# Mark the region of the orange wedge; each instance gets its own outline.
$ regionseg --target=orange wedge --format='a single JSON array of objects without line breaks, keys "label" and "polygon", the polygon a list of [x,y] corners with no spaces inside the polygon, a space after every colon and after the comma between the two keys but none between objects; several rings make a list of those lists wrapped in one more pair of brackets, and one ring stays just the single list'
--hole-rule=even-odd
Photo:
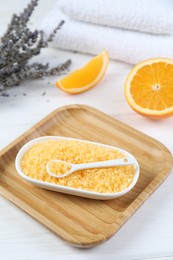
[{"label": "orange wedge", "polygon": [[76,94],[84,92],[92,88],[97,84],[100,82],[104,75],[108,66],[109,60],[109,56],[107,51],[105,50],[97,56],[90,60],[86,65],[79,69],[71,73],[65,77],[56,82],[56,86],[61,89],[61,90],[70,94]]},{"label": "orange wedge", "polygon": [[151,59],[144,61],[133,68],[128,75],[125,84],[125,94],[127,101],[132,108],[137,112],[142,115],[154,119],[160,119],[172,116],[173,114],[173,60],[165,58],[154,58],[156,59]]}]

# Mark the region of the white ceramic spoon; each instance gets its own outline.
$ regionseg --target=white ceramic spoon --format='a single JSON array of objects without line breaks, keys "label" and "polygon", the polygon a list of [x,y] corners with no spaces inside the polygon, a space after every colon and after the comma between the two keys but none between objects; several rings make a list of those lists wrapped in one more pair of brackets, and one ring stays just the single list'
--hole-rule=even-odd
[{"label": "white ceramic spoon", "polygon": [[[131,158],[123,158],[119,159],[109,160],[98,162],[87,163],[79,164],[75,164],[69,163],[65,161],[59,160],[51,160],[47,163],[46,168],[47,171],[50,176],[58,178],[62,178],[73,173],[73,172],[86,169],[99,168],[114,167],[119,166],[123,166],[135,164],[135,161]],[[60,162],[65,164],[69,166],[69,170],[65,173],[61,173],[57,174],[53,173],[50,168],[50,164],[53,163],[51,162],[56,163]]]}]

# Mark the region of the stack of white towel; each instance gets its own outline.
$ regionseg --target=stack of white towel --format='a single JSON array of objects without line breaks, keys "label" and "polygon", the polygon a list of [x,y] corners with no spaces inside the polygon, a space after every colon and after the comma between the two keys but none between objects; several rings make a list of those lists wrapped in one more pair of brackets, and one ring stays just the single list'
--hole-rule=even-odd
[{"label": "stack of white towel", "polygon": [[54,46],[59,48],[92,54],[97,54],[106,48],[109,52],[110,58],[123,61],[134,64],[146,59],[156,57],[162,57],[173,58],[173,0],[57,0],[57,4],[44,20],[42,24],[43,29],[48,36],[62,18],[66,22],[61,30],[57,34],[54,41]]}]

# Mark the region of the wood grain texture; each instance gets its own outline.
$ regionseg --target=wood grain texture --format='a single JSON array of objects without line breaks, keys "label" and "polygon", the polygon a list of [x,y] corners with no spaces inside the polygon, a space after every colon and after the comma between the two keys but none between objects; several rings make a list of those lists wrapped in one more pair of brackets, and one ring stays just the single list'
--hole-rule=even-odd
[{"label": "wood grain texture", "polygon": [[[171,154],[165,146],[156,140],[152,138],[93,108],[82,105],[71,105],[57,109],[1,151],[0,158],[0,193],[53,231],[64,240],[72,245],[80,247],[90,247],[101,243],[108,239],[119,230],[119,229],[145,201],[163,181],[166,177],[171,172],[173,161]],[[126,195],[117,199],[106,201],[98,201],[59,193],[42,189],[25,182],[17,173],[15,169],[14,163],[16,155],[21,146],[30,140],[38,136],[54,135],[71,137],[98,142],[119,147],[126,150],[134,155],[139,162],[141,171],[139,180],[135,187]]]}]

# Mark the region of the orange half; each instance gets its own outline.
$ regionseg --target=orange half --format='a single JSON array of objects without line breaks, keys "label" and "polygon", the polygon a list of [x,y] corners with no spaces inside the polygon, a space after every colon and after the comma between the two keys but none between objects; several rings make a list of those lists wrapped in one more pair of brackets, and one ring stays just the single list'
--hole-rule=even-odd
[{"label": "orange half", "polygon": [[79,69],[71,73],[67,76],[63,78],[56,82],[56,86],[62,90],[63,91],[72,94],[76,94],[81,93],[90,89],[99,83],[103,77],[105,73],[109,63],[109,56],[107,51],[105,50],[97,56],[90,60],[86,65]]},{"label": "orange half", "polygon": [[173,60],[165,58],[156,58],[154,59],[150,59],[143,62],[135,66],[130,72],[127,77],[125,84],[125,95],[128,103],[135,111],[144,116],[155,119],[160,119],[172,116],[173,114]]}]

